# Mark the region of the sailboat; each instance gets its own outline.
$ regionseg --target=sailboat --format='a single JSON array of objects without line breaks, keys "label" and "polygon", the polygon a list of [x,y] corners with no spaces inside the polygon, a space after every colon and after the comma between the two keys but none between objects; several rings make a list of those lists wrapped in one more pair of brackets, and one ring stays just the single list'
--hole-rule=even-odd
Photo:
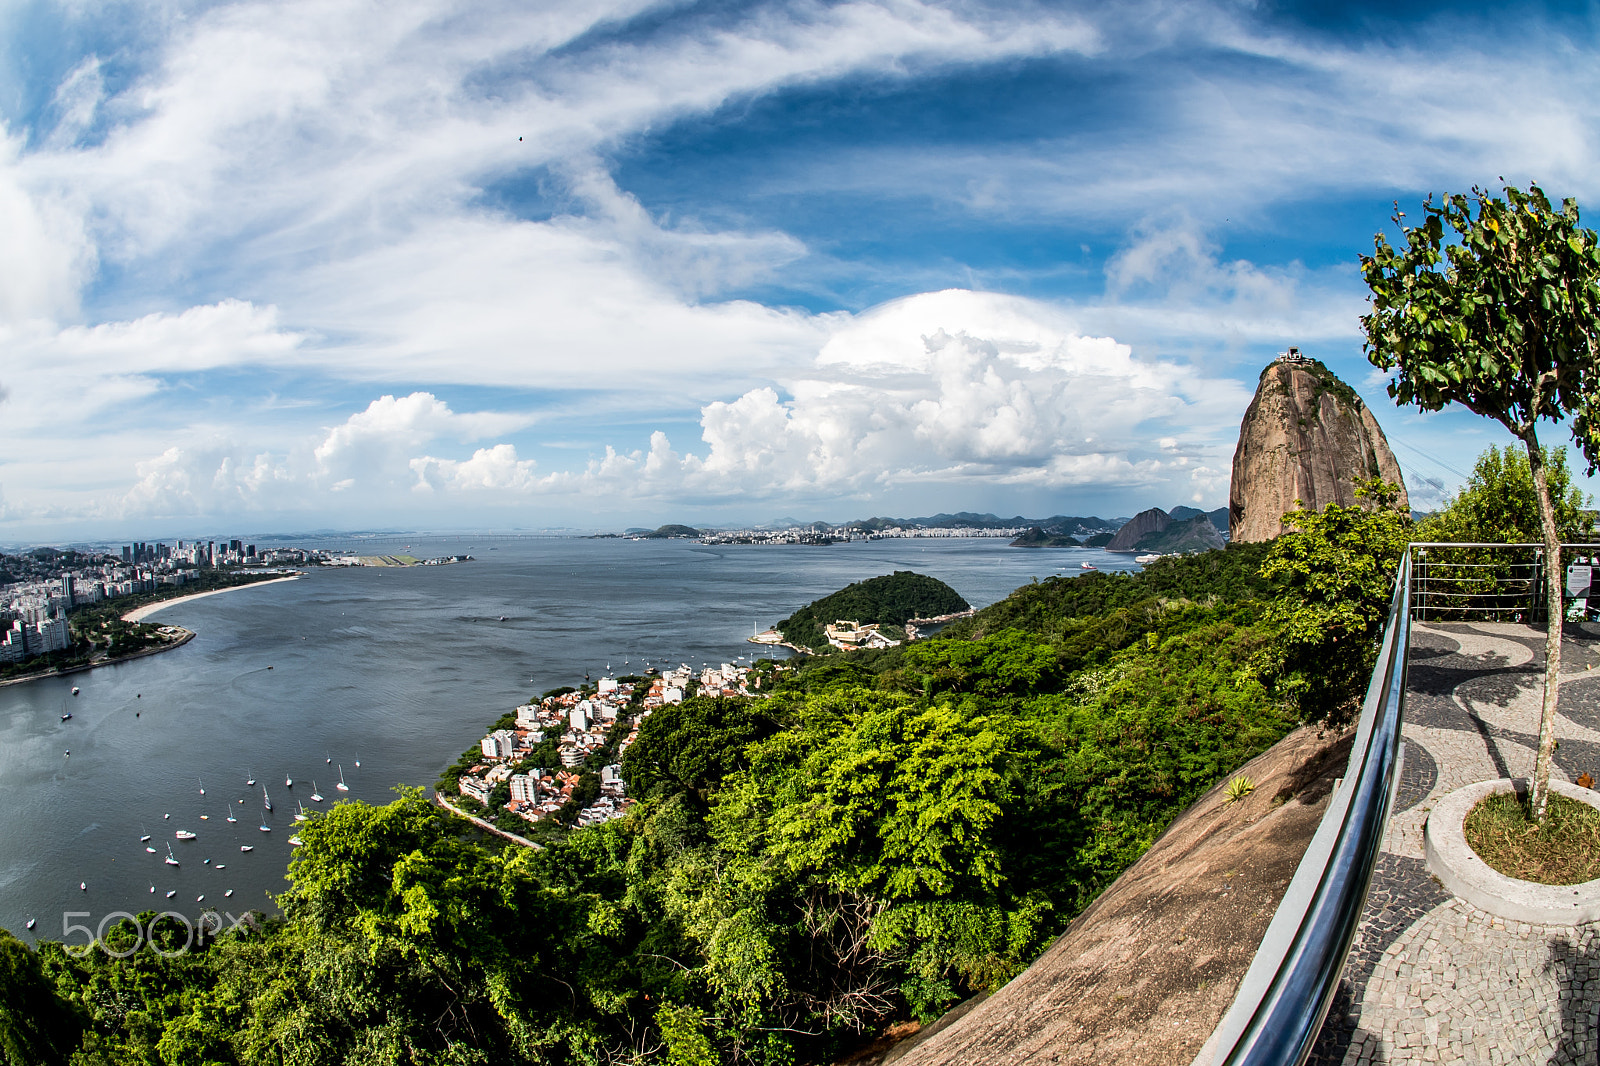
[{"label": "sailboat", "polygon": [[285,788],[292,788],[293,782],[292,777],[286,777],[285,782]]},{"label": "sailboat", "polygon": [[180,862],[174,856],[170,843],[168,846],[168,855],[164,861],[167,865],[179,866]]},{"label": "sailboat", "polygon": [[263,797],[264,807],[266,811],[272,812],[273,808],[266,788],[263,784]]},{"label": "sailboat", "polygon": [[203,781],[199,781],[197,777],[197,782],[198,780],[200,785],[199,790],[199,794],[203,796],[206,794],[205,790],[203,786]]},{"label": "sailboat", "polygon": [[230,898],[233,894],[233,889],[228,889],[230,890],[226,890],[224,894],[225,898]]},{"label": "sailboat", "polygon": [[271,832],[271,827],[266,822],[264,816],[261,825],[258,827],[261,832]]},{"label": "sailboat", "polygon": [[247,845],[240,845],[240,852],[249,852],[253,850],[253,846]]},{"label": "sailboat", "polygon": [[37,924],[36,920],[30,917],[25,924],[25,929],[31,930],[35,928]]},{"label": "sailboat", "polygon": [[335,787],[341,791],[348,791],[348,785],[343,781],[342,764],[339,769],[340,771],[340,780]]},{"label": "sailboat", "polygon": [[141,842],[147,842],[151,839],[150,835],[146,833],[140,837]]},{"label": "sailboat", "polygon": [[147,853],[156,854],[156,849],[147,845],[146,845],[145,849]]},{"label": "sailboat", "polygon": [[359,757],[357,757],[354,762],[355,768],[360,768],[361,763],[360,762]]},{"label": "sailboat", "polygon": [[176,894],[176,890],[168,890],[165,895],[167,899],[173,898]]},{"label": "sailboat", "polygon": [[247,773],[247,782],[246,780],[247,787],[255,787],[256,781],[253,776],[248,770]]},{"label": "sailboat", "polygon": [[322,802],[323,798],[318,791],[315,781],[313,781],[313,792],[310,797],[313,802]]},{"label": "sailboat", "polygon": [[295,814],[294,819],[295,821],[300,822],[306,821],[308,817],[303,807],[303,804],[299,804],[299,812]]},{"label": "sailboat", "polygon": [[236,817],[233,816],[230,811],[227,816],[227,821],[231,823],[236,823],[237,821]]},{"label": "sailboat", "polygon": [[298,835],[294,835],[289,838],[290,844],[297,847],[302,844],[302,841]]}]

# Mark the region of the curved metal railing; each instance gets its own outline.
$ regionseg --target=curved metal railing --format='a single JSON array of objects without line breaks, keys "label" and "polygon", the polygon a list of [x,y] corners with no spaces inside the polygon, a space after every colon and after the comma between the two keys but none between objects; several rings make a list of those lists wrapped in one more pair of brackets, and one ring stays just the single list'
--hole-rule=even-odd
[{"label": "curved metal railing", "polygon": [[1412,560],[1408,550],[1398,568],[1385,635],[1362,710],[1345,777],[1334,794],[1228,1011],[1195,1063],[1216,1066],[1300,1066],[1310,1054],[1334,994],[1362,914],[1398,779],[1401,760],[1402,701],[1406,686]]}]

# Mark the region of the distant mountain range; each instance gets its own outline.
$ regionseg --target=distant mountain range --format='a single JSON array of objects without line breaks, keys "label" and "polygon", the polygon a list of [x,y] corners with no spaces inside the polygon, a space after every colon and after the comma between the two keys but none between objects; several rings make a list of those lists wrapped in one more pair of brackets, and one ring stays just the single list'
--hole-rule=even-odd
[{"label": "distant mountain range", "polygon": [[[1126,516],[1111,517],[1055,515],[1043,518],[1032,518],[1019,515],[1006,517],[991,513],[957,512],[905,518],[878,516],[835,524],[822,521],[804,522],[786,517],[751,526],[726,525],[698,527],[676,524],[662,526],[654,531],[632,526],[623,535],[659,537],[692,537],[701,532],[723,531],[747,528],[778,530],[795,529],[821,532],[880,531],[892,528],[920,528],[1036,529],[1051,537],[1089,537],[1100,534],[1110,535],[1123,528],[1131,520]],[[1207,511],[1181,505],[1165,513],[1174,521],[1182,522],[1205,515],[1221,533],[1228,530],[1228,507]]]}]

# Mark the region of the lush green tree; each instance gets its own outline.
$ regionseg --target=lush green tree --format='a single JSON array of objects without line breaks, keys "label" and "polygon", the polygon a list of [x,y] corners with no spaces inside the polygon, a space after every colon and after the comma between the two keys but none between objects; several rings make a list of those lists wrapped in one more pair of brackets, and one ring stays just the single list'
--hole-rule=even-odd
[{"label": "lush green tree", "polygon": [[1305,719],[1343,720],[1357,710],[1376,657],[1388,613],[1397,566],[1411,538],[1411,517],[1395,508],[1399,488],[1375,479],[1357,485],[1357,496],[1376,501],[1376,509],[1330,504],[1319,513],[1301,509],[1284,516],[1289,530],[1274,541],[1262,573],[1282,584],[1268,617],[1279,628],[1273,660],[1280,693],[1295,703]]},{"label": "lush green tree", "polygon": [[1380,233],[1372,256],[1362,258],[1363,274],[1372,294],[1372,313],[1363,317],[1368,358],[1380,368],[1397,371],[1388,389],[1397,402],[1435,411],[1454,402],[1502,424],[1526,449],[1536,493],[1544,553],[1548,606],[1545,685],[1531,803],[1541,820],[1546,806],[1558,693],[1563,614],[1559,535],[1536,426],[1542,420],[1558,423],[1570,417],[1573,436],[1593,472],[1600,463],[1600,246],[1593,231],[1582,227],[1577,201],[1567,198],[1557,209],[1536,184],[1525,191],[1506,185],[1503,200],[1481,189],[1424,202],[1422,225],[1407,228],[1398,209],[1393,217],[1405,237],[1398,250]]},{"label": "lush green tree", "polygon": [[[1479,456],[1467,481],[1440,511],[1426,517],[1416,526],[1416,539],[1424,541],[1510,543],[1542,541],[1538,500],[1527,456],[1509,447],[1503,450],[1492,445]],[[1585,497],[1571,482],[1564,449],[1542,447],[1544,467],[1558,535],[1565,542],[1582,541],[1594,536],[1594,522]]]},{"label": "lush green tree", "polygon": [[744,699],[696,696],[657,709],[642,723],[637,738],[623,757],[623,775],[634,795],[648,796],[663,792],[689,792],[703,804],[726,775],[742,766],[746,745],[777,730],[771,707]]},{"label": "lush green tree", "polygon": [[9,933],[0,929],[0,1066],[55,1066],[63,1063],[79,1043],[83,1021],[60,999],[34,951]]}]

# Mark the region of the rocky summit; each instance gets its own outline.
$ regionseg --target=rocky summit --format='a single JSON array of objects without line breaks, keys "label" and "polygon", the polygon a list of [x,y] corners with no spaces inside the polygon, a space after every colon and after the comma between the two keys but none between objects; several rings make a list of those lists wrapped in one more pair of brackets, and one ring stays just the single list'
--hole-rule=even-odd
[{"label": "rocky summit", "polygon": [[1255,397],[1244,415],[1233,463],[1229,508],[1230,535],[1233,542],[1272,540],[1285,530],[1281,516],[1299,506],[1318,511],[1329,503],[1371,505],[1355,496],[1355,483],[1376,476],[1400,486],[1399,508],[1410,508],[1399,466],[1374,416],[1353,389],[1316,360],[1304,357],[1294,348],[1264,369]]}]

